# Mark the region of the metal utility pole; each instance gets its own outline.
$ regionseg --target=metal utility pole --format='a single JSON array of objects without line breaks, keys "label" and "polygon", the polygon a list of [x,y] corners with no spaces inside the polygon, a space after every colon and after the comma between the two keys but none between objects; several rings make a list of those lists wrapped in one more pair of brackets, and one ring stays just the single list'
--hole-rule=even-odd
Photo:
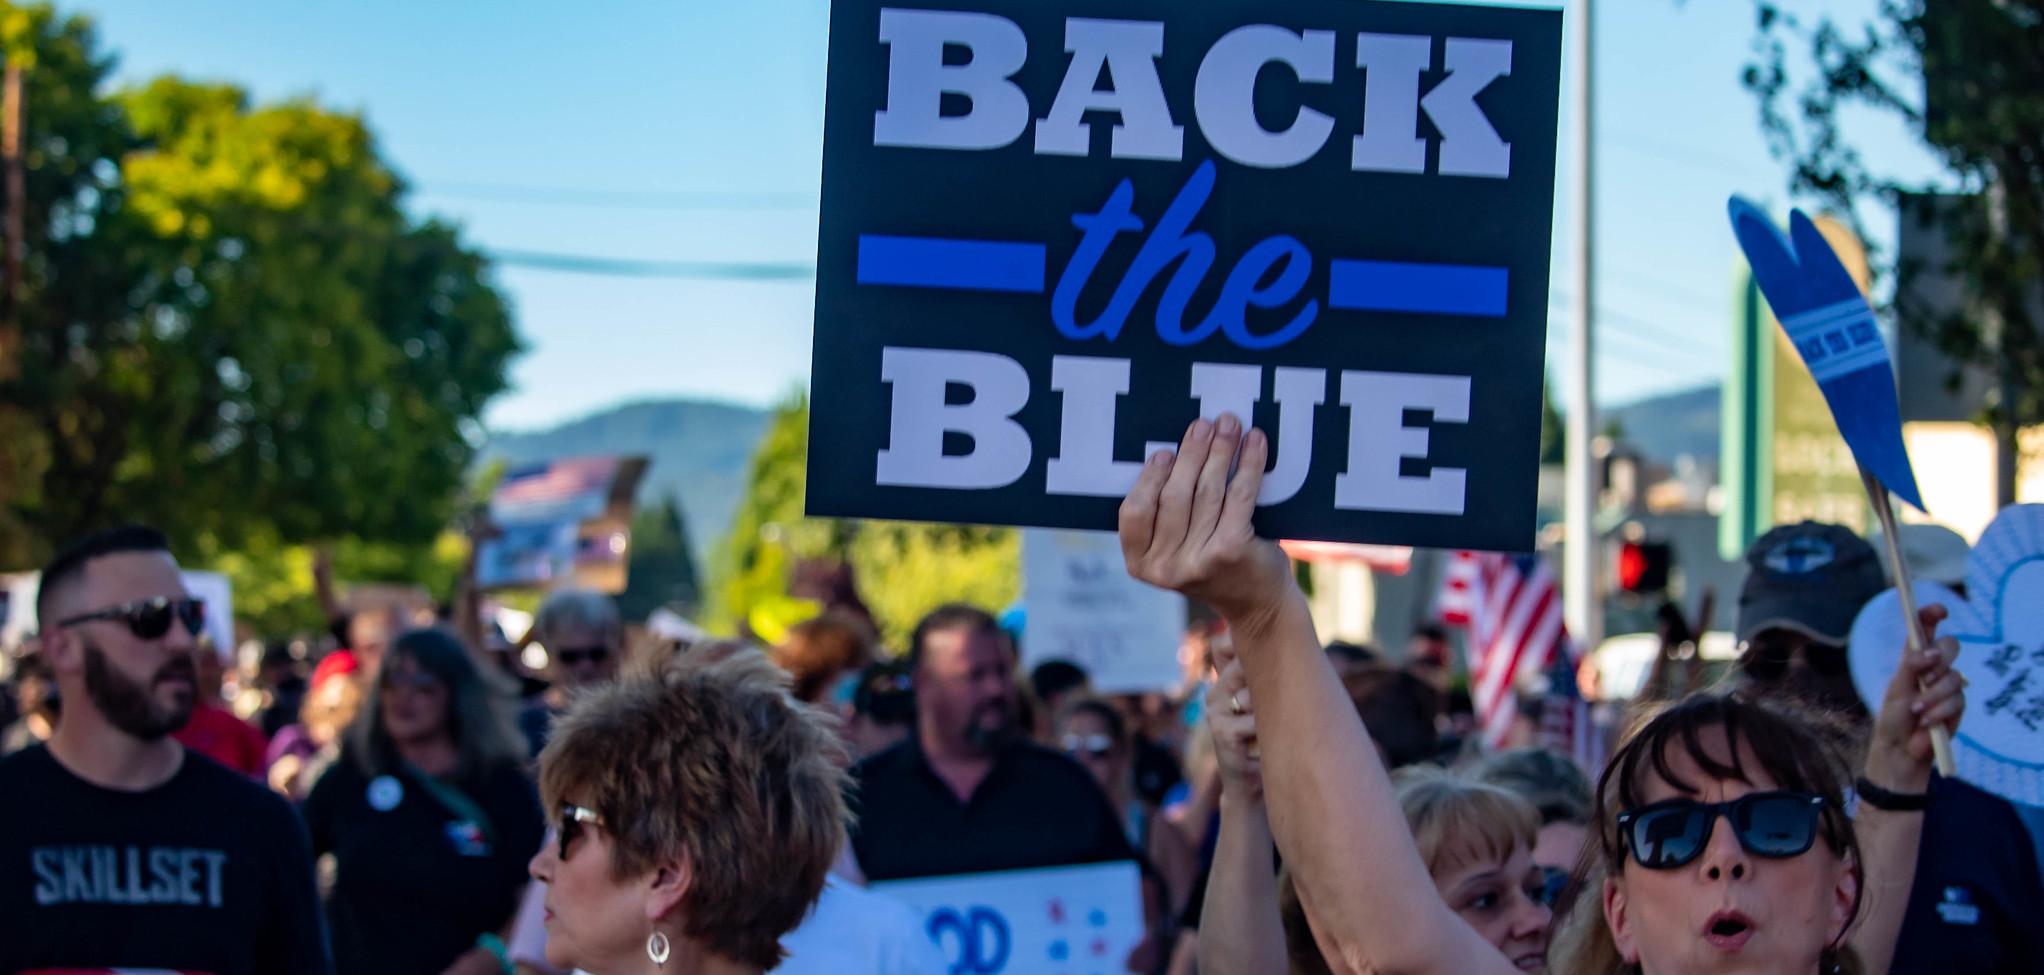
[{"label": "metal utility pole", "polygon": [[1576,251],[1574,291],[1577,299],[1570,345],[1569,381],[1570,407],[1566,418],[1564,519],[1566,532],[1563,574],[1565,620],[1574,641],[1587,652],[1602,640],[1602,603],[1598,585],[1599,541],[1596,535],[1597,463],[1592,447],[1596,421],[1593,393],[1594,264],[1592,42],[1593,0],[1577,0],[1573,43],[1576,68],[1573,195]]},{"label": "metal utility pole", "polygon": [[23,137],[22,72],[17,58],[9,58],[0,81],[0,165],[4,165],[5,195],[4,232],[4,256],[0,256],[0,379],[12,378],[17,367],[20,338],[20,292],[25,246],[24,240],[26,197],[22,147]]}]

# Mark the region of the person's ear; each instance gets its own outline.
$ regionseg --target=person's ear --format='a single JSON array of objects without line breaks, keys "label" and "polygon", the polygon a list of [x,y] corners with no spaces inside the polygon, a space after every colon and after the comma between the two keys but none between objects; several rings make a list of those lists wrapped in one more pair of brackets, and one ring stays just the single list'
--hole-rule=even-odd
[{"label": "person's ear", "polygon": [[1842,942],[1852,921],[1860,892],[1861,878],[1860,868],[1854,861],[1846,860],[1840,866],[1834,889],[1834,895],[1831,911],[1829,930],[1833,944]]},{"label": "person's ear", "polygon": [[82,643],[68,627],[53,627],[45,630],[40,634],[38,652],[48,664],[55,675],[74,673],[82,667]]},{"label": "person's ear", "polygon": [[1605,921],[1618,955],[1627,965],[1638,964],[1639,958],[1635,932],[1630,928],[1629,909],[1629,899],[1622,880],[1613,877],[1605,879],[1602,891],[1602,904]]},{"label": "person's ear", "polygon": [[656,865],[647,891],[646,916],[648,921],[657,922],[673,913],[684,900],[692,887],[693,877],[692,867],[684,855]]}]

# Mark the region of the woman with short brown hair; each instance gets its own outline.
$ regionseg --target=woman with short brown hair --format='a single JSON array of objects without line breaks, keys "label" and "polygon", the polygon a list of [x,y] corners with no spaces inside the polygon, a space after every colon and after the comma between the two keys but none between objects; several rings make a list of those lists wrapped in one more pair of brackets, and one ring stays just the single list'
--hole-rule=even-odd
[{"label": "woman with short brown hair", "polygon": [[844,747],[826,715],[793,700],[777,670],[757,653],[708,654],[692,651],[671,659],[652,674],[633,676],[587,692],[561,717],[541,758],[540,792],[559,830],[531,864],[532,877],[547,883],[547,958],[554,967],[610,975],[633,972],[758,973],[774,968],[785,956],[780,941],[814,905],[845,837]]}]

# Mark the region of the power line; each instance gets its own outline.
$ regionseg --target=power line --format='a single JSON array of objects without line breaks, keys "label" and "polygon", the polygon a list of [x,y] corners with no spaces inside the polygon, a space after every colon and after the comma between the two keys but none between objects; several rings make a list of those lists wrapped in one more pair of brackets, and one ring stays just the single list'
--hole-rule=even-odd
[{"label": "power line", "polygon": [[423,180],[415,188],[421,196],[454,199],[469,199],[532,205],[640,209],[699,210],[755,210],[816,211],[819,202],[813,194],[787,193],[749,193],[706,191],[617,190],[577,187],[545,186],[446,180]]},{"label": "power line", "polygon": [[621,277],[769,281],[808,281],[815,277],[813,264],[789,262],[737,262],[640,260],[519,250],[489,249],[487,253],[496,262],[504,266],[556,272]]}]

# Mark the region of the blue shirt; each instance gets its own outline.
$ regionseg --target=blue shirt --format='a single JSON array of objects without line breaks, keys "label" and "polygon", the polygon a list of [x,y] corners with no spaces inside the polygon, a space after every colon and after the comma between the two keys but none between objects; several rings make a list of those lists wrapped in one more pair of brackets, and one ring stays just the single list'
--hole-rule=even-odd
[{"label": "blue shirt", "polygon": [[2033,839],[2012,803],[1956,779],[1933,777],[1915,879],[1891,971],[1895,975],[1955,975],[1959,973],[2044,973],[2044,889]]}]

